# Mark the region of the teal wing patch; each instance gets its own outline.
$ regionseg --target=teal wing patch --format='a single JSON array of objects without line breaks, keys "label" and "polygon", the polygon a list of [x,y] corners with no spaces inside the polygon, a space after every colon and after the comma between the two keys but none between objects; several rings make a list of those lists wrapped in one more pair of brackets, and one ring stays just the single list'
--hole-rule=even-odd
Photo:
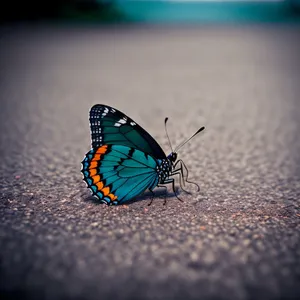
[{"label": "teal wing patch", "polygon": [[84,179],[90,188],[94,195],[107,204],[121,204],[139,195],[147,189],[152,189],[158,184],[157,161],[151,156],[137,149],[121,145],[104,145],[88,153],[82,163],[83,166],[82,171],[84,175]]},{"label": "teal wing patch", "polygon": [[95,149],[103,145],[121,145],[136,149],[148,154],[158,159],[165,159],[166,155],[154,138],[133,120],[121,112],[113,108],[106,105],[97,104],[92,107],[90,111],[90,122],[92,142],[92,148]]}]

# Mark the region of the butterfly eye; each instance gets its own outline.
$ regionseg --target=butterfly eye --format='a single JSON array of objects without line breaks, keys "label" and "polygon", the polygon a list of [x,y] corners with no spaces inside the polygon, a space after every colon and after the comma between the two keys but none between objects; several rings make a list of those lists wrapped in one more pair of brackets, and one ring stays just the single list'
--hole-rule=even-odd
[{"label": "butterfly eye", "polygon": [[175,162],[177,158],[177,153],[174,152],[173,155],[173,161]]},{"label": "butterfly eye", "polygon": [[170,160],[173,162],[175,162],[177,158],[177,153],[173,152],[172,152],[170,156]]}]

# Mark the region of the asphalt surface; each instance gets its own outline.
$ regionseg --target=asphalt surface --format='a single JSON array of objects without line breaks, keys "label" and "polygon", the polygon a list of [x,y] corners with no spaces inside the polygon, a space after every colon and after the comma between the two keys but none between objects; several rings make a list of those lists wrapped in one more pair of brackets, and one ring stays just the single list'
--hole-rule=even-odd
[{"label": "asphalt surface", "polygon": [[[300,295],[300,119],[300,42],[300,27],[281,25],[238,26],[216,27],[212,26],[177,28],[173,27],[79,28],[53,26],[29,27],[2,27],[0,31],[1,167],[0,241],[0,281],[1,299],[88,299],[297,299]],[[191,179],[200,184],[201,191],[190,196],[180,193],[185,202],[178,201],[170,190],[164,207],[164,191],[158,191],[152,205],[148,206],[151,197],[147,193],[127,206],[107,207],[91,197],[82,180],[79,163],[90,148],[88,113],[94,103],[105,103],[125,112],[153,135],[168,153],[169,149],[163,126],[164,116],[170,117],[169,132],[173,147],[204,125],[207,129],[178,153],[188,166]]]}]

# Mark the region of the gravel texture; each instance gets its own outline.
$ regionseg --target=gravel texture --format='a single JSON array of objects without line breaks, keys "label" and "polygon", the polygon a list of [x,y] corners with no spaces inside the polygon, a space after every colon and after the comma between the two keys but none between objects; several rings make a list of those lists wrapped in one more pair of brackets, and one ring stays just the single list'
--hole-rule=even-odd
[{"label": "gravel texture", "polygon": [[[300,295],[300,97],[300,27],[284,25],[256,25],[239,27],[204,26],[196,28],[158,27],[115,27],[111,28],[42,26],[10,26],[0,28],[0,102],[1,147],[0,258],[0,283],[1,299],[131,299],[229,299],[297,299]],[[169,117],[169,133],[174,146],[204,125],[206,130],[181,150],[180,155],[189,168],[190,178],[200,184],[201,191],[190,196],[180,193],[185,202],[178,201],[170,190],[164,207],[164,193],[160,189],[150,207],[150,194],[146,193],[130,204],[117,207],[107,207],[91,197],[82,180],[79,163],[90,148],[88,113],[94,103],[105,103],[125,112],[154,136],[166,151],[170,152],[162,123],[165,116]]]}]

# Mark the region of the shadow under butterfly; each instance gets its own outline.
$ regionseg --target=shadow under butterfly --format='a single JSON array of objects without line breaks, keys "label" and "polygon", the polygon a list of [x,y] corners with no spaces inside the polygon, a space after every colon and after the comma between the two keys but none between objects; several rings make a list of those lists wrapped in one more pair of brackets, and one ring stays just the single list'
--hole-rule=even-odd
[{"label": "shadow under butterfly", "polygon": [[[174,176],[178,176],[181,189],[188,194],[191,194],[184,189],[185,183],[191,183],[197,186],[199,192],[200,190],[199,185],[188,180],[188,169],[182,160],[177,158],[177,151],[184,145],[200,132],[204,130],[202,126],[196,133],[173,150],[170,141],[166,128],[168,118],[165,119],[165,127],[166,133],[172,152],[167,156],[154,138],[135,122],[130,118],[116,109],[105,105],[97,104],[92,107],[90,111],[90,123],[92,144],[92,148],[86,155],[82,162],[82,170],[84,180],[94,196],[108,205],[116,205],[128,202],[148,189],[152,196],[149,205],[153,202],[154,195],[153,191],[155,187],[162,187],[166,188],[166,185],[171,184],[174,193],[178,200],[184,201],[178,197],[175,188],[175,181]],[[166,203],[166,197],[164,203]]]},{"label": "shadow under butterfly", "polygon": [[[148,206],[151,205],[152,201],[154,197],[152,192],[148,190],[145,190],[144,192],[130,200],[126,201],[126,203],[122,203],[125,205],[143,201],[148,202]],[[158,198],[164,198],[166,202],[168,198],[173,198],[175,194],[176,193],[166,193],[166,190],[162,188],[158,188],[156,189],[155,190],[155,197]],[[81,196],[84,200],[86,202],[90,202],[97,205],[101,205],[104,203],[98,200],[98,198],[91,194],[87,195],[86,193],[82,193]],[[177,194],[180,194],[180,190],[179,187],[176,187],[175,190]],[[76,195],[80,193],[82,192],[78,192]]]}]

